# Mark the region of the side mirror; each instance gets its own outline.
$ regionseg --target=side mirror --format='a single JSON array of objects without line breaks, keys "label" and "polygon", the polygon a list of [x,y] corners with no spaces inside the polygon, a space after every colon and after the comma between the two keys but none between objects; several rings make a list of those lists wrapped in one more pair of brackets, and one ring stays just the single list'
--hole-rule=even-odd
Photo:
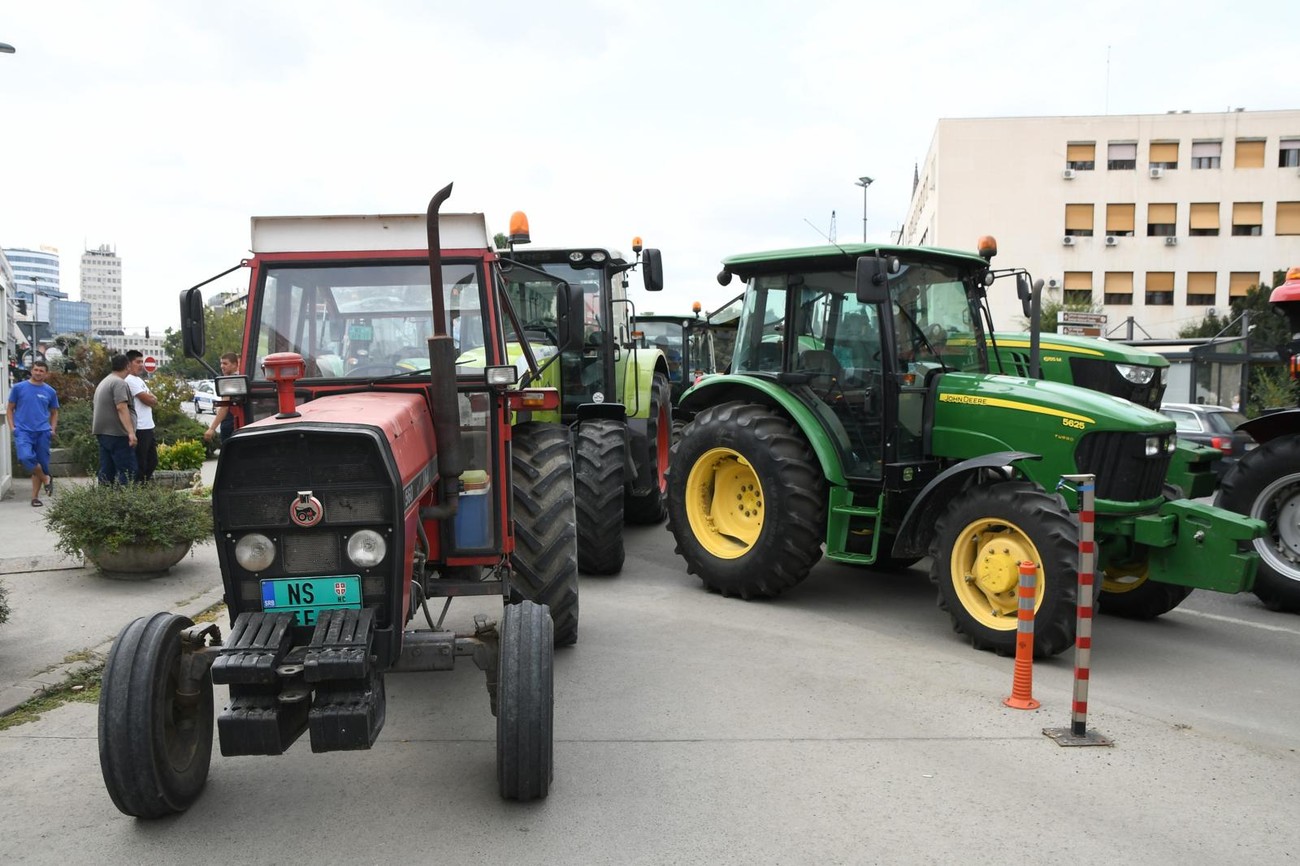
[{"label": "side mirror", "polygon": [[556,304],[557,326],[557,334],[560,344],[558,348],[561,352],[578,352],[582,350],[584,337],[583,330],[583,293],[565,281],[557,286]]},{"label": "side mirror", "polygon": [[646,248],[643,252],[642,274],[645,290],[653,292],[661,291],[664,286],[661,250],[654,248]]},{"label": "side mirror", "polygon": [[1023,315],[1028,319],[1031,315],[1031,301],[1032,295],[1028,275],[1021,273],[1016,276],[1016,283],[1017,295],[1021,303]]},{"label": "side mirror", "polygon": [[206,350],[204,323],[204,305],[201,291],[197,287],[183,291],[180,296],[180,311],[182,344],[185,357],[202,358]]},{"label": "side mirror", "polygon": [[889,299],[888,276],[900,272],[900,264],[897,257],[862,256],[856,262],[855,287],[857,300],[862,303],[875,303],[884,302]]}]

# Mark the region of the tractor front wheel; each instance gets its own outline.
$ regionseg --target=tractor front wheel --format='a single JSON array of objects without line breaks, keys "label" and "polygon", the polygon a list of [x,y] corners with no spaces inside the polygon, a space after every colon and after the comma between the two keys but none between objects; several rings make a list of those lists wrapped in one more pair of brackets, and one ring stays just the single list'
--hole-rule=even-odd
[{"label": "tractor front wheel", "polygon": [[579,589],[573,471],[568,429],[561,425],[534,422],[517,425],[512,432],[512,473],[515,539],[515,548],[512,558],[513,573],[506,601],[513,603],[527,600],[548,606],[553,620],[556,646],[569,646],[577,642],[579,614]]},{"label": "tractor front wheel", "polygon": [[1300,612],[1300,435],[1286,435],[1271,440],[1244,454],[1223,480],[1216,502],[1219,507],[1263,521],[1269,526],[1263,537],[1254,540],[1253,545],[1260,558],[1253,591],[1268,609],[1283,612]]},{"label": "tractor front wheel", "polygon": [[1077,529],[1062,500],[1027,482],[1006,482],[988,486],[972,486],[959,495],[937,521],[932,549],[931,581],[937,585],[939,607],[949,613],[955,632],[967,636],[975,648],[1005,655],[1014,654],[1018,624],[1019,563],[1026,560],[1036,564],[1034,651],[1039,658],[1058,654],[1073,645],[1077,611]]},{"label": "tractor front wheel", "polygon": [[1174,609],[1191,594],[1193,588],[1179,585],[1150,581],[1145,563],[1128,565],[1113,565],[1103,570],[1099,609],[1099,613],[1132,619],[1147,620],[1156,618]]},{"label": "tractor front wheel", "polygon": [[807,441],[793,423],[763,406],[734,401],[700,411],[675,448],[668,483],[669,528],[676,540],[676,551],[685,559],[688,572],[699,576],[708,590],[743,598],[775,596],[804,580],[820,556],[825,533],[826,482]]},{"label": "tractor front wheel", "polygon": [[497,769],[500,795],[507,799],[525,801],[546,798],[553,775],[553,646],[552,619],[545,606],[526,601],[504,607],[500,632],[497,690]]},{"label": "tractor front wheel", "polygon": [[577,429],[574,453],[578,548],[578,568],[584,573],[604,575],[615,574],[621,570],[625,556],[623,537],[624,509],[624,473],[626,442],[624,425],[611,420],[596,419],[582,422]]},{"label": "tractor front wheel", "polygon": [[649,398],[649,418],[647,423],[648,467],[652,483],[646,492],[639,494],[628,493],[625,506],[627,522],[637,524],[656,524],[662,521],[666,512],[666,476],[672,442],[673,424],[671,417],[672,392],[667,379],[662,373],[654,373]]},{"label": "tractor front wheel", "polygon": [[109,654],[102,679],[98,721],[98,739],[101,768],[107,791],[120,812],[139,818],[156,818],[187,810],[200,795],[208,776],[213,736],[213,686],[206,672],[196,681],[188,681],[184,675],[181,632],[193,624],[189,619],[168,612],[135,619],[115,640]]}]

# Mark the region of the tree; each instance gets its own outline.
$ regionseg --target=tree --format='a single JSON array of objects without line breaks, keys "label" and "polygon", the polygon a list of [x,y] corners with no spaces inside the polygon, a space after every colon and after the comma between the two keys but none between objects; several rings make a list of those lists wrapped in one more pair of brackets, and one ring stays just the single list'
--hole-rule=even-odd
[{"label": "tree", "polygon": [[182,336],[179,330],[168,328],[165,334],[163,346],[169,360],[159,371],[184,379],[206,379],[212,376],[212,370],[219,369],[219,356],[226,352],[239,352],[242,344],[245,320],[245,310],[233,311],[208,307],[204,311],[204,321],[206,340],[206,350],[202,359],[208,363],[209,369],[197,360],[185,357],[183,349]]}]

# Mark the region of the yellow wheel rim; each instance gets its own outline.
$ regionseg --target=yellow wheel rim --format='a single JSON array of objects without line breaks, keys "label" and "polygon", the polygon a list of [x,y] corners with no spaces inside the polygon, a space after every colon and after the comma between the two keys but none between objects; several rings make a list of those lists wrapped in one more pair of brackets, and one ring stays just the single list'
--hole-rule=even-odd
[{"label": "yellow wheel rim", "polygon": [[1146,563],[1134,563],[1122,565],[1111,565],[1103,571],[1102,589],[1104,592],[1120,594],[1136,590],[1147,582],[1149,571]]},{"label": "yellow wheel rim", "polygon": [[748,553],[760,536],[763,527],[765,499],[761,485],[752,467],[742,455],[730,448],[713,448],[702,455],[692,467],[686,482],[685,501],[688,520],[695,538],[711,555],[724,559],[736,559]]},{"label": "yellow wheel rim", "polygon": [[1036,547],[1020,527],[1001,519],[983,518],[969,523],[958,536],[950,556],[950,574],[955,593],[966,612],[985,628],[996,630],[1013,630],[1017,628],[1019,565],[1023,560],[1037,564],[1035,611],[1041,603],[1044,591],[1041,558]]}]

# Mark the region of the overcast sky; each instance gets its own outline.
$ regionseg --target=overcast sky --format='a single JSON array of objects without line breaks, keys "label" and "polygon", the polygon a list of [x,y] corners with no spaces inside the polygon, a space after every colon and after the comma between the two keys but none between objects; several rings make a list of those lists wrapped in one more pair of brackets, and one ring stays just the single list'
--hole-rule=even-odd
[{"label": "overcast sky", "polygon": [[[687,310],[693,299],[715,308],[736,292],[714,281],[721,257],[739,252],[820,243],[835,211],[840,241],[862,239],[863,191],[854,180],[868,174],[868,235],[886,241],[907,213],[915,164],[924,159],[938,118],[1289,109],[1300,107],[1293,36],[1300,32],[1300,2],[901,3],[611,0],[530,2],[155,0],[84,2],[0,0],[0,39],[18,52],[0,55],[0,247],[58,247],[64,288],[76,299],[82,249],[111,244],[123,261],[123,324],[128,330],[177,326],[177,294],[247,256],[250,215],[422,212],[433,191],[454,180],[455,192],[443,210],[482,211],[495,231],[505,231],[512,210],[527,211],[535,245],[589,244],[628,250],[634,234],[663,251],[668,289],[648,298],[633,280],[639,310]],[[239,288],[233,275],[212,288]]]}]

